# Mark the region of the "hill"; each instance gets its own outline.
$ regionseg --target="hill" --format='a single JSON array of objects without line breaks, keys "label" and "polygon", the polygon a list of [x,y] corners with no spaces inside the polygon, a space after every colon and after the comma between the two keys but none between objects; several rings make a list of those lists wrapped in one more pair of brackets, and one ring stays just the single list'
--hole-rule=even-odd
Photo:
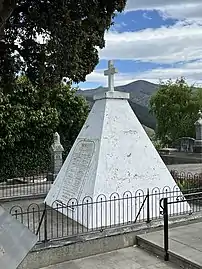
[{"label": "hill", "polygon": [[[139,80],[129,84],[121,86],[115,87],[115,90],[123,92],[127,92],[130,93],[130,98],[129,102],[133,110],[142,124],[152,129],[155,129],[156,124],[156,120],[154,116],[149,113],[149,101],[152,94],[156,92],[158,88],[158,85],[143,80]],[[99,87],[99,88],[87,90],[78,90],[77,94],[84,96],[87,99],[91,106],[93,105],[93,96],[101,92],[107,91],[107,88],[101,87]]]}]

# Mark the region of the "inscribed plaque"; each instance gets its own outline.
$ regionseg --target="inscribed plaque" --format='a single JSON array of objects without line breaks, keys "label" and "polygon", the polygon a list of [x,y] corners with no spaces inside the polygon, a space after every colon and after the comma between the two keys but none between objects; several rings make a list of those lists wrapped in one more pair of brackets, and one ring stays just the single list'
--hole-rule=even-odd
[{"label": "inscribed plaque", "polygon": [[77,198],[79,200],[86,181],[88,177],[88,174],[91,162],[94,154],[95,148],[95,142],[90,140],[82,140],[77,143],[77,144],[74,149],[73,153],[72,153],[70,161],[66,169],[62,187],[61,187],[57,200],[59,200],[65,204],[67,203],[69,199],[73,198]]}]

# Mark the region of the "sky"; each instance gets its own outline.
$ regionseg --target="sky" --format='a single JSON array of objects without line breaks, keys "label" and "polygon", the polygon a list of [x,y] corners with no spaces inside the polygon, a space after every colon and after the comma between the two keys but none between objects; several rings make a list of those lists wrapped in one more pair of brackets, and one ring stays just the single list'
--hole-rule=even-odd
[{"label": "sky", "polygon": [[189,84],[202,85],[202,0],[128,0],[126,7],[123,13],[117,15],[114,21],[114,25],[110,29],[105,35],[106,44],[104,49],[99,50],[100,61],[93,72],[87,76],[86,82],[78,84],[81,89],[95,88],[107,85],[107,79],[104,75],[104,71],[107,67],[108,60],[113,60],[115,65],[119,72],[115,77],[115,86],[124,85],[137,80],[145,80],[156,83],[160,80],[174,79],[184,76]]}]

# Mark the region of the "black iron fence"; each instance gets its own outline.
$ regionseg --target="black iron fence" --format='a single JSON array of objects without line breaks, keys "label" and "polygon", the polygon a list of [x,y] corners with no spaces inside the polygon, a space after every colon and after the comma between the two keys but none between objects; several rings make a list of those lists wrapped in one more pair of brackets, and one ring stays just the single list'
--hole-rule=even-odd
[{"label": "black iron fence", "polygon": [[[71,199],[67,204],[63,204],[59,201],[55,201],[51,208],[45,204],[31,204],[27,209],[20,206],[15,206],[11,208],[10,213],[17,219],[26,226],[34,233],[38,235],[39,242],[48,242],[46,241],[62,238],[66,238],[74,236],[97,231],[101,232],[106,229],[110,229],[123,226],[134,225],[137,223],[146,222],[150,222],[154,220],[163,218],[159,204],[161,199],[164,198],[169,199],[171,202],[168,207],[168,216],[174,216],[201,211],[202,205],[195,200],[190,198],[188,202],[180,199],[184,196],[177,185],[173,189],[166,187],[162,189],[154,188],[149,191],[138,190],[134,194],[129,191],[125,192],[121,197],[118,193],[114,193],[107,197],[104,195],[99,195],[95,201],[90,197],[86,197],[80,202],[75,199]],[[198,193],[199,198],[202,193]],[[174,201],[178,201],[177,205]]]},{"label": "black iron fence", "polygon": [[202,211],[202,192],[195,192],[197,193],[192,193],[181,196],[166,197],[161,199],[160,202],[160,207],[162,210],[161,214],[162,213],[164,221],[164,260],[167,261],[169,260],[169,214],[169,207],[187,203],[191,205],[192,205],[192,212]]},{"label": "black iron fence", "polygon": [[0,183],[0,198],[21,197],[26,196],[43,194],[47,194],[52,184],[53,180],[53,174],[50,173],[45,171],[45,172],[39,172],[34,172],[29,174],[29,175],[25,174],[20,177],[15,178],[7,179],[3,182]]},{"label": "black iron fence", "polygon": [[202,190],[202,173],[181,172],[179,172],[176,170],[171,170],[170,172],[173,177],[175,180],[177,184],[182,191],[183,192],[192,192],[195,190]]},{"label": "black iron fence", "polygon": [[[29,175],[24,175],[21,177],[9,179],[5,180],[5,182],[0,183],[0,198],[4,198],[28,196],[32,195],[47,194],[54,180],[54,174],[47,172],[38,172],[36,171]],[[197,174],[174,171],[174,170],[170,172],[174,179],[175,179],[176,183],[182,191],[184,193],[193,192],[193,190],[198,191],[202,190],[202,174]]]}]

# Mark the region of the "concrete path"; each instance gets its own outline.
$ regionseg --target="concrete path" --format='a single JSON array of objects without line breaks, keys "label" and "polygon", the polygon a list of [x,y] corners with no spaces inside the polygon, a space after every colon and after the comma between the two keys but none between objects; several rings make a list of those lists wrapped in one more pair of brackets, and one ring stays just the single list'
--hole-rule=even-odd
[{"label": "concrete path", "polygon": [[[180,256],[181,257],[190,261],[202,267],[202,222],[197,222],[199,223],[195,223],[183,226],[173,228],[169,229],[169,251]],[[154,232],[139,236],[139,237],[144,239],[150,242],[163,248],[163,231],[157,231],[159,232]]]},{"label": "concrete path", "polygon": [[67,262],[43,268],[44,269],[124,269],[171,269],[178,268],[168,262],[166,263],[154,256],[137,247],[130,247],[127,248],[99,255],[97,255],[85,258]]}]

